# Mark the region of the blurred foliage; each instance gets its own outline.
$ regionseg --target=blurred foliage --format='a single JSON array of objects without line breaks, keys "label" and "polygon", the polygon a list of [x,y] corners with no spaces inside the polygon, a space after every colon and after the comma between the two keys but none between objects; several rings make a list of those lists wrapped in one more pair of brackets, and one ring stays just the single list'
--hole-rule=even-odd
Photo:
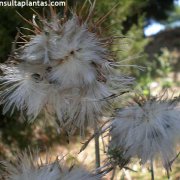
[{"label": "blurred foliage", "polygon": [[139,79],[138,87],[143,90],[143,91],[145,95],[149,95],[151,90],[151,84],[154,82],[158,83],[160,88],[164,89],[172,87],[175,83],[172,78],[168,78],[169,74],[173,72],[174,71],[173,66],[174,62],[174,58],[171,52],[166,48],[162,48],[160,52],[154,55],[155,57],[152,61],[148,61],[146,71],[142,73],[142,75]]},{"label": "blurred foliage", "polygon": [[62,132],[60,135],[53,126],[49,124],[44,125],[44,119],[40,118],[38,119],[38,123],[29,123],[25,121],[23,115],[17,113],[12,116],[8,115],[5,116],[1,114],[0,117],[0,157],[6,158],[11,156],[13,152],[17,152],[17,150],[25,150],[28,146],[32,149],[40,148],[43,152],[50,148],[54,145],[56,144],[67,145],[68,143],[68,139],[65,133]]},{"label": "blurred foliage", "polygon": [[177,26],[177,23],[180,24],[180,6],[176,5],[178,6],[175,6],[174,10],[169,12],[169,15],[168,18],[164,21],[161,22],[167,27],[165,28],[172,28]]},{"label": "blurred foliage", "polygon": [[[161,48],[161,52],[160,54],[156,54],[155,57],[155,61],[153,61],[153,65],[151,66],[152,72],[151,71],[151,76],[155,75],[163,77],[167,76],[172,70],[172,66],[171,61],[172,63],[171,58],[172,60],[171,55],[171,54],[168,50],[167,48],[163,48],[162,50]],[[157,68],[156,70],[155,72],[155,68]],[[153,70],[154,68],[154,72]]]},{"label": "blurred foliage", "polygon": [[114,12],[113,13],[113,19],[111,15],[111,21],[114,21],[114,23],[119,23],[117,24],[121,25],[121,29],[120,29],[123,34],[130,30],[130,29],[134,24],[138,24],[140,16],[141,17],[144,13],[145,15],[146,25],[148,25],[150,19],[154,19],[158,21],[166,19],[169,15],[168,12],[173,10],[174,6],[173,5],[173,0],[124,0],[120,0],[122,1],[116,0],[112,1],[106,0],[99,0],[97,4],[98,5],[97,7],[98,11],[102,14],[103,11],[107,12],[107,9],[111,9],[109,8],[112,7],[117,4],[118,5]]}]

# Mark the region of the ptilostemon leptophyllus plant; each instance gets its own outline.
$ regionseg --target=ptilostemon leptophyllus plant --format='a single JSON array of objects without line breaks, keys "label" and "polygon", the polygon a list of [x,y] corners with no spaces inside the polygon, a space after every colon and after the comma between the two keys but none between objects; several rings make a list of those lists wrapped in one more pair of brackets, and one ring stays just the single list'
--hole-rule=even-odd
[{"label": "ptilostemon leptophyllus plant", "polygon": [[111,138],[110,142],[109,147],[110,156],[112,157],[114,151],[118,151],[121,152],[121,157],[129,162],[131,157],[136,157],[140,158],[142,164],[145,164],[146,162],[155,160],[158,156],[161,157],[164,168],[166,169],[168,173],[171,168],[173,158],[175,157],[175,146],[180,136],[180,108],[177,104],[176,99],[172,100],[153,98],[136,98],[135,103],[129,107],[125,108],[119,110],[115,118],[112,122],[112,128],[110,132]]},{"label": "ptilostemon leptophyllus plant", "polygon": [[51,16],[49,19],[41,16],[35,12],[36,15],[33,17],[33,21],[29,23],[33,26],[34,30],[29,30],[35,35],[19,37],[26,43],[16,49],[14,59],[17,65],[1,65],[1,70],[5,73],[0,77],[1,85],[0,101],[4,106],[4,113],[10,111],[13,113],[15,108],[20,111],[25,111],[29,121],[35,120],[42,110],[54,115],[60,127],[71,133],[77,128],[83,131],[85,127],[89,126],[94,127],[101,117],[103,113],[109,109],[111,103],[110,99],[116,97],[116,95],[129,91],[129,85],[132,85],[134,79],[121,74],[117,70],[117,66],[121,66],[116,62],[114,55],[110,50],[113,41],[113,37],[105,37],[99,32],[101,21],[94,22],[91,20],[94,4],[88,13],[88,18],[84,18],[81,14],[82,10],[76,12],[72,12],[70,16],[58,17],[55,10],[51,9]]},{"label": "ptilostemon leptophyllus plant", "polygon": [[83,168],[74,165],[70,167],[66,166],[64,160],[58,160],[58,157],[54,162],[50,162],[50,157],[47,155],[46,159],[45,157],[45,162],[43,162],[44,160],[39,156],[37,152],[25,152],[23,153],[18,155],[15,162],[14,163],[10,162],[2,162],[4,171],[2,177],[3,175],[3,179],[8,180],[78,180],[99,180],[101,179],[101,175],[96,173],[96,174],[91,173],[87,171]]}]

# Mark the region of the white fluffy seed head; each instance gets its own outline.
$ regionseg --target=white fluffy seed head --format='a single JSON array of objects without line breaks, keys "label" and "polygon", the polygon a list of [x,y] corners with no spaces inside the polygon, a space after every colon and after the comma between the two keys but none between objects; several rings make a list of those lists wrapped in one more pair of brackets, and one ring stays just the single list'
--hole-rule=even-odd
[{"label": "white fluffy seed head", "polygon": [[180,108],[175,105],[177,104],[169,100],[163,100],[151,99],[149,100],[145,100],[143,103],[139,101],[138,103],[132,106],[119,110],[116,117],[112,123],[112,129],[110,133],[112,138],[109,147],[110,149],[117,148],[121,148],[125,150],[125,156],[126,158],[138,156],[141,160],[142,165],[149,160],[154,160],[159,154],[161,158],[164,166],[168,171],[171,165],[171,161],[175,155],[175,144],[180,136],[180,118],[179,116],[180,112]]},{"label": "white fluffy seed head", "polygon": [[27,44],[23,53],[24,54],[21,58],[30,61],[34,62],[36,59],[38,63],[40,59],[44,63],[50,63],[52,66],[52,70],[49,74],[49,80],[60,84],[62,88],[80,87],[94,83],[97,77],[96,67],[91,63],[100,64],[105,63],[105,54],[107,50],[101,46],[100,41],[95,33],[88,32],[88,27],[84,24],[80,24],[78,18],[75,14],[72,19],[68,20],[62,27],[61,34],[56,35],[51,31],[47,33],[43,33],[34,38]]},{"label": "white fluffy seed head", "polygon": [[69,168],[66,166],[64,161],[62,159],[61,161],[57,160],[53,162],[50,162],[47,155],[45,163],[38,155],[38,153],[29,153],[25,152],[22,154],[18,155],[18,156],[15,163],[3,162],[4,168],[5,168],[5,172],[3,174],[4,179],[7,180],[78,180],[100,180],[102,176],[92,174],[84,169],[80,167],[76,166]]},{"label": "white fluffy seed head", "polygon": [[59,163],[57,161],[52,163],[48,162],[48,161],[44,163],[43,162],[42,160],[39,160],[38,153],[29,153],[25,152],[23,153],[18,155],[15,163],[4,162],[5,169],[6,173],[3,175],[7,178],[4,179],[11,180],[55,180],[59,180],[60,175],[61,175],[59,167]]},{"label": "white fluffy seed head", "polygon": [[35,16],[31,24],[35,30],[33,36],[28,36],[24,46],[20,47],[16,52],[17,56],[15,58],[18,62],[18,68],[11,68],[12,70],[17,69],[17,73],[9,72],[1,79],[5,85],[0,95],[0,99],[4,107],[4,113],[15,108],[21,111],[25,110],[29,119],[35,119],[42,110],[47,109],[52,114],[58,118],[59,124],[63,128],[67,127],[66,130],[78,128],[82,130],[88,125],[92,127],[100,118],[107,108],[110,103],[107,99],[114,94],[126,91],[131,84],[133,79],[117,74],[114,57],[109,48],[112,43],[113,38],[103,38],[100,32],[93,22],[89,22],[82,17],[72,13],[70,18],[65,17],[61,18],[51,10],[52,17],[48,19],[38,16],[39,22],[35,22]]}]

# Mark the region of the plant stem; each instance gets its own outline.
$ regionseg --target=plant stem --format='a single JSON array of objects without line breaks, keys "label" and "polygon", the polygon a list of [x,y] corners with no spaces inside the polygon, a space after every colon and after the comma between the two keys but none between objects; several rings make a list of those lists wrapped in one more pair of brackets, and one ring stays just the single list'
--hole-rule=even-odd
[{"label": "plant stem", "polygon": [[96,126],[95,129],[95,152],[96,164],[96,168],[99,168],[100,166],[100,154],[99,141],[99,135],[97,126],[95,125]]},{"label": "plant stem", "polygon": [[154,171],[153,160],[151,160],[151,180],[154,180]]},{"label": "plant stem", "polygon": [[112,175],[110,180],[114,180],[115,175],[116,171],[116,167],[115,166],[112,172]]}]

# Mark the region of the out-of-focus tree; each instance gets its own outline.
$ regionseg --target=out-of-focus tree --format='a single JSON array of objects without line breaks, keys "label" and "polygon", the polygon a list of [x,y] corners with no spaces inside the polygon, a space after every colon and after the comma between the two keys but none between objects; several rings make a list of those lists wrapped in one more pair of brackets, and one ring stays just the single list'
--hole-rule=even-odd
[{"label": "out-of-focus tree", "polygon": [[161,22],[167,27],[165,28],[173,28],[177,26],[180,26],[180,6],[178,5],[176,5],[174,9],[174,11],[169,12],[169,17],[164,21]]}]

